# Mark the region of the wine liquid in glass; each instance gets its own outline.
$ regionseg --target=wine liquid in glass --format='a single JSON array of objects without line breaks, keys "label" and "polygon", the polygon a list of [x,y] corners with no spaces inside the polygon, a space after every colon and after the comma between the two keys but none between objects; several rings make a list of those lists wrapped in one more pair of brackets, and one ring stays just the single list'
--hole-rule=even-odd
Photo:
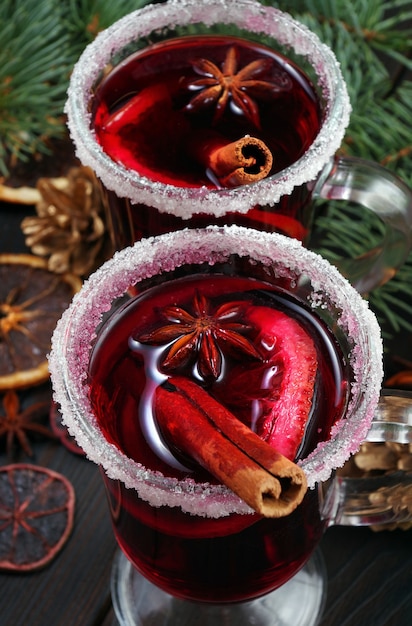
[{"label": "wine liquid in glass", "polygon": [[[147,468],[178,479],[191,478],[196,483],[216,483],[215,479],[192,460],[169,446],[170,458],[159,447],[155,413],[152,409],[153,395],[157,386],[163,384],[171,372],[162,366],[169,345],[151,345],[136,339],[149,331],[165,325],[164,311],[177,306],[194,315],[193,304],[201,293],[210,315],[233,303],[240,304],[246,334],[263,356],[259,361],[228,348],[224,341],[220,344],[222,359],[221,373],[217,378],[203,374],[196,360],[196,350],[172,372],[193,380],[262,437],[268,438],[267,419],[273,405],[277,406],[279,421],[292,414],[302,398],[311,393],[312,400],[301,442],[291,451],[289,439],[295,433],[279,433],[275,441],[278,451],[292,458],[305,458],[320,442],[328,439],[334,423],[342,417],[348,400],[348,372],[346,360],[330,329],[310,308],[284,290],[263,281],[221,273],[174,279],[147,290],[127,303],[120,314],[111,319],[94,347],[90,363],[90,399],[99,425],[107,440]],[[321,537],[325,522],[321,518],[317,489],[308,491],[302,504],[289,516],[279,519],[265,519],[253,514],[234,514],[216,519],[184,513],[177,507],[155,507],[136,497],[136,493],[105,477],[117,540],[134,565],[151,581],[170,593],[187,598],[211,602],[243,600],[261,595],[281,585],[303,566]],[[306,366],[303,359],[316,359],[316,372],[312,389],[307,389],[301,380],[286,391],[282,385],[287,367],[295,368],[297,379]],[[268,336],[273,337],[273,326],[282,322],[282,335],[299,335],[302,344],[298,355],[291,354],[287,342],[278,335],[274,345],[268,345]]]},{"label": "wine liquid in glass", "polygon": [[[263,141],[273,155],[273,164],[269,175],[275,175],[300,159],[318,134],[321,122],[321,110],[318,97],[308,77],[293,63],[279,53],[260,44],[234,37],[208,35],[173,39],[147,47],[127,58],[105,76],[97,88],[94,101],[93,119],[97,139],[106,153],[115,161],[151,180],[180,187],[195,187],[220,188],[225,186],[204,163],[204,150],[211,139],[230,143],[248,135]],[[276,230],[300,239],[305,237],[307,220],[305,216],[309,193],[306,188],[296,188],[294,202],[286,201],[274,211],[267,207],[251,207],[246,216],[230,210],[223,218],[215,218],[198,211],[191,219],[191,226],[203,226],[210,223],[235,223],[270,231]],[[110,193],[109,198],[113,213],[118,213],[120,223],[130,222],[130,237],[126,234],[125,245],[146,236],[176,230],[188,224],[185,219],[143,204],[131,205]],[[252,68],[240,82],[235,97],[229,93],[226,97],[218,81],[223,76],[241,76],[247,68]],[[228,70],[228,57],[232,62]]]}]

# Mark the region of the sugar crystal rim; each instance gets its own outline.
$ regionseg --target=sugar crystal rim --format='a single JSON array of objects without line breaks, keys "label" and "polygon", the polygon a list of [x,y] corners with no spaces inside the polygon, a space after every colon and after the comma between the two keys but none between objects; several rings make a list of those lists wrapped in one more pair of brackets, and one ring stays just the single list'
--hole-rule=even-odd
[{"label": "sugar crystal rim", "polygon": [[334,426],[331,439],[320,444],[301,464],[307,476],[309,487],[328,479],[333,469],[342,466],[365,438],[370,427],[379,398],[382,378],[382,343],[379,326],[367,303],[340,273],[323,258],[305,248],[297,241],[275,233],[264,233],[239,226],[221,227],[211,226],[205,229],[189,229],[144,240],[117,253],[88,279],[60,320],[53,335],[49,361],[55,401],[61,406],[64,423],[91,460],[102,466],[110,477],[121,481],[154,506],[180,506],[184,511],[197,515],[216,517],[233,513],[250,513],[250,508],[225,486],[195,483],[192,479],[178,480],[150,470],[126,456],[115,446],[106,441],[98,426],[88,397],[87,376],[91,342],[103,314],[110,309],[113,299],[123,295],[131,284],[187,264],[214,263],[227,260],[234,252],[241,257],[248,257],[269,268],[278,262],[282,271],[292,271],[309,277],[313,290],[311,302],[314,307],[323,307],[330,301],[341,313],[337,323],[350,338],[354,346],[350,357],[353,374],[352,395],[348,409],[349,419],[342,419]]},{"label": "sugar crystal rim", "polygon": [[[85,50],[73,69],[66,106],[69,129],[79,158],[84,165],[90,166],[108,189],[136,204],[142,203],[186,219],[199,212],[218,217],[225,214],[230,202],[230,211],[245,213],[255,204],[274,206],[283,195],[289,195],[295,187],[314,180],[340,147],[349,122],[350,108],[349,97],[339,64],[332,50],[311,31],[287,14],[273,7],[264,6],[255,0],[171,0],[164,4],[148,5],[131,13],[100,33]],[[309,60],[316,74],[327,104],[321,129],[311,146],[299,160],[277,174],[253,184],[233,189],[184,188],[153,181],[114,162],[101,148],[91,127],[91,115],[89,111],[89,94],[102,69],[109,61],[113,54],[138,37],[144,36],[167,24],[178,25],[200,22],[206,25],[235,23],[239,27],[273,37],[281,44]]]}]

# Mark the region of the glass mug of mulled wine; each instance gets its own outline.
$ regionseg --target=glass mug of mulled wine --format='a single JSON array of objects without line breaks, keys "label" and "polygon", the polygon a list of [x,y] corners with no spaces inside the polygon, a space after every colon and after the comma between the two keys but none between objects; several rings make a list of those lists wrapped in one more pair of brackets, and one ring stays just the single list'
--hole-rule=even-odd
[{"label": "glass mug of mulled wine", "polygon": [[188,227],[202,227],[208,224],[234,224],[286,234],[309,243],[317,198],[352,201],[374,212],[384,227],[383,240],[358,258],[337,260],[338,267],[362,293],[390,278],[406,258],[411,244],[412,196],[408,187],[389,171],[372,162],[351,158],[335,157],[349,121],[350,107],[346,86],[334,54],[313,33],[286,14],[251,0],[172,0],[167,3],[146,6],[115,23],[89,44],[73,70],[66,109],[70,131],[80,160],[94,170],[107,192],[108,222],[115,250],[141,238]]},{"label": "glass mug of mulled wine", "polygon": [[320,613],[323,595],[322,577],[313,555],[326,527],[333,522],[340,496],[331,474],[357,450],[370,428],[380,396],[382,373],[382,345],[379,326],[367,303],[335,267],[293,238],[236,226],[210,226],[203,229],[186,229],[142,240],[118,252],[89,278],[58,324],[53,336],[50,364],[52,383],[64,422],[91,460],[102,468],[116,538],[122,551],[113,568],[112,596],[120,624],[274,624],[277,615],[283,624],[311,624]]}]

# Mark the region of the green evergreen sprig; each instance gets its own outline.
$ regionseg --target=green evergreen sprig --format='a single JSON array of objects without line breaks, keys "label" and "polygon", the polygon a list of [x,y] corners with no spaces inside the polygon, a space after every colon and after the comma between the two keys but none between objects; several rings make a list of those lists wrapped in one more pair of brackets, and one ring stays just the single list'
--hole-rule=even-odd
[{"label": "green evergreen sprig", "polygon": [[87,44],[91,42],[100,31],[106,28],[125,15],[142,6],[149,3],[149,0],[66,0],[62,7],[62,21],[70,39],[70,49],[74,63],[82,52]]},{"label": "green evergreen sprig", "polygon": [[62,76],[68,77],[71,62],[67,48],[67,36],[60,21],[57,0],[45,3],[34,0],[4,0],[0,5],[0,168],[3,174],[7,173],[8,166],[21,159],[27,159],[41,147],[45,145],[47,137],[60,136],[63,132],[62,106],[65,96],[66,80],[62,81]]},{"label": "green evergreen sprig", "polygon": [[63,112],[71,69],[82,51],[98,32],[132,10],[148,2],[141,0],[117,0],[113,2],[104,0],[21,0],[0,0],[0,175],[7,176],[16,163],[29,160],[38,153],[47,153],[50,149],[50,141],[65,136],[66,130]]}]

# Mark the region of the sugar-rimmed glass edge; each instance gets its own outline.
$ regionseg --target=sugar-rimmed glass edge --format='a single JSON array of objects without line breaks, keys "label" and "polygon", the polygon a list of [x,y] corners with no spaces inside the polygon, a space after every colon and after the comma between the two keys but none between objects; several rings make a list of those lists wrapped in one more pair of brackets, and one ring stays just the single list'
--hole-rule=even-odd
[{"label": "sugar-rimmed glass edge", "polygon": [[237,255],[249,257],[270,268],[276,261],[286,269],[309,277],[313,287],[312,306],[323,308],[331,301],[341,313],[337,323],[353,342],[350,358],[353,373],[352,392],[347,413],[351,419],[343,419],[334,426],[331,440],[321,443],[301,464],[307,476],[309,487],[328,479],[332,471],[344,463],[366,437],[379,399],[382,376],[382,343],[379,326],[367,303],[341,274],[322,257],[304,248],[299,242],[275,233],[264,233],[238,226],[224,227],[210,227],[199,230],[185,230],[144,240],[117,253],[88,279],[58,323],[53,336],[49,364],[55,399],[61,408],[64,423],[91,460],[103,467],[110,478],[118,479],[154,506],[180,506],[184,511],[198,515],[218,517],[232,513],[250,513],[251,509],[225,486],[195,483],[192,479],[178,480],[150,470],[126,456],[115,446],[107,442],[98,426],[88,397],[87,374],[91,345],[103,314],[110,310],[113,301],[124,294],[131,284],[187,264],[216,263],[227,259],[235,250]]},{"label": "sugar-rimmed glass edge", "polygon": [[[68,125],[78,156],[82,163],[91,167],[107,188],[137,204],[142,203],[155,207],[160,211],[174,214],[185,219],[199,212],[218,217],[224,215],[230,201],[230,210],[245,213],[254,205],[275,205],[283,195],[289,195],[295,187],[313,181],[339,148],[347,128],[351,109],[347,89],[337,60],[332,50],[311,31],[287,14],[273,7],[264,6],[254,0],[171,0],[164,4],[148,5],[129,14],[98,35],[82,54],[72,72],[65,111],[68,117]],[[235,23],[239,27],[273,37],[282,45],[307,58],[311,62],[327,104],[321,129],[310,147],[298,161],[275,175],[253,184],[233,189],[213,190],[205,188],[184,188],[153,181],[114,162],[98,144],[91,123],[89,104],[91,89],[103,67],[107,64],[114,53],[138,37],[145,36],[167,24],[178,25],[201,22],[206,25]]]}]

